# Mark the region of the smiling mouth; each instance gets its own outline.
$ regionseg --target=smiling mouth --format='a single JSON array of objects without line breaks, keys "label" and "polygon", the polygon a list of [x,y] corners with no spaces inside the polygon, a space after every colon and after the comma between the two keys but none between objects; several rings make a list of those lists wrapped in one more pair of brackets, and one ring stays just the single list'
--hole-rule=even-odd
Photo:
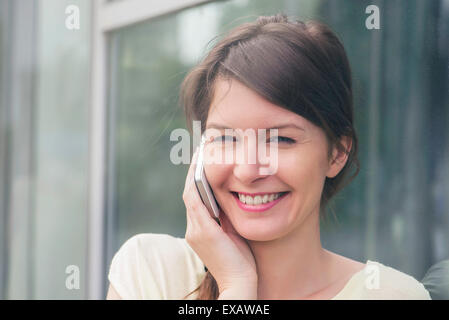
[{"label": "smiling mouth", "polygon": [[272,193],[268,194],[268,193],[252,196],[245,194],[235,192],[231,192],[239,207],[245,211],[256,212],[266,211],[271,208],[278,203],[283,199],[291,192],[288,191],[286,192]]},{"label": "smiling mouth", "polygon": [[273,201],[281,197],[287,193],[289,192],[285,192],[271,193],[255,194],[251,195],[244,193],[230,192],[239,199],[239,201],[245,204],[250,205],[256,205],[265,204]]}]

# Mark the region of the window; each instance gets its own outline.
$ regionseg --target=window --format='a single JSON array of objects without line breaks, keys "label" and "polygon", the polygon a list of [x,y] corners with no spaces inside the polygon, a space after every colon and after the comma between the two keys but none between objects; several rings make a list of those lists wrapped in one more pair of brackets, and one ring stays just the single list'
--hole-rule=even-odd
[{"label": "window", "polygon": [[[337,5],[335,1],[222,1],[202,3],[187,7],[175,6],[158,14],[131,14],[133,1],[129,1],[129,20],[125,13],[115,27],[112,17],[107,32],[108,81],[106,86],[108,130],[106,201],[107,248],[106,267],[120,245],[133,234],[144,232],[167,233],[182,237],[185,232],[185,209],[181,198],[187,166],[174,166],[168,161],[171,144],[168,137],[172,129],[185,126],[183,115],[177,105],[177,96],[180,82],[188,70],[206,53],[209,40],[238,24],[252,20],[259,15],[281,12],[307,19],[319,19],[329,24],[341,37],[346,47],[353,70],[356,118],[360,142],[362,169],[358,178],[334,200],[338,221],[325,221],[322,226],[322,241],[326,248],[363,262],[376,259],[420,278],[431,264],[445,257],[448,230],[447,213],[448,204],[444,201],[442,185],[448,186],[447,173],[447,131],[439,124],[447,114],[447,94],[426,85],[441,78],[441,88],[447,88],[447,72],[433,64],[434,55],[441,49],[437,38],[425,35],[447,32],[447,25],[442,22],[447,15],[438,9],[444,2],[397,1],[392,3],[383,1],[352,1]],[[365,8],[370,4],[378,4],[382,13],[382,29],[377,31],[365,29]],[[447,66],[447,49],[440,52],[438,63]],[[427,128],[434,128],[443,139],[436,142]],[[158,8],[147,8],[142,4],[140,11],[158,12]],[[439,184],[439,197],[430,191]],[[127,1],[121,1],[121,12],[126,11]],[[417,143],[428,151],[424,153],[416,147]]]},{"label": "window", "polygon": [[[90,25],[88,0],[76,0],[83,18],[80,31],[72,32],[66,29],[64,23],[66,6],[76,1],[45,0],[39,1],[6,0],[0,2],[0,53],[1,57],[0,82],[0,229],[0,298],[13,299],[79,299],[86,296],[85,276],[86,250],[88,159],[89,62]],[[80,273],[80,289],[68,290],[65,285],[68,265],[78,266]]]},{"label": "window", "polygon": [[[188,165],[173,165],[169,159],[170,148],[176,143],[169,140],[172,129],[186,127],[183,113],[178,104],[179,85],[186,74],[206,53],[218,35],[258,16],[281,12],[304,19],[318,19],[330,25],[342,39],[351,62],[361,168],[360,175],[332,201],[338,220],[330,219],[322,223],[322,243],[325,248],[360,261],[377,260],[420,279],[429,266],[449,256],[449,130],[446,125],[449,121],[449,1],[400,0],[396,1],[370,0],[345,1],[323,0],[238,0],[218,1],[196,0],[36,0],[1,0],[0,9],[0,299],[103,299],[106,295],[108,269],[113,255],[124,241],[135,234],[144,232],[165,233],[180,237],[185,235],[185,208],[181,197]],[[71,31],[64,27],[65,9],[70,4],[80,8],[81,30]],[[381,30],[365,29],[365,7],[376,4],[381,11]],[[69,265],[79,266],[80,290],[70,290],[65,287]]]}]

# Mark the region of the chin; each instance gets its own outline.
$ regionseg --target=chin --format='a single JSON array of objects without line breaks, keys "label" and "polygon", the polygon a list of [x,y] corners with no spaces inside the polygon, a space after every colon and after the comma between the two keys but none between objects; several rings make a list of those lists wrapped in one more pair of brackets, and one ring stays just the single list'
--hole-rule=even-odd
[{"label": "chin", "polygon": [[271,241],[279,238],[283,236],[287,231],[287,227],[283,226],[279,223],[275,223],[268,221],[241,221],[240,223],[236,221],[235,228],[239,235],[248,240],[253,241]]}]

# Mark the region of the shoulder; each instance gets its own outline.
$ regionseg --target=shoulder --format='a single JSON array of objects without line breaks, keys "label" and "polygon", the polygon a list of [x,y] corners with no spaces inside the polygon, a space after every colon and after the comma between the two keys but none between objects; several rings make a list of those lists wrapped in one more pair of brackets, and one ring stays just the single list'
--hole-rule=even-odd
[{"label": "shoulder", "polygon": [[449,300],[449,260],[443,260],[436,263],[429,268],[421,281],[431,295],[432,299],[443,300]]},{"label": "shoulder", "polygon": [[359,297],[355,297],[361,299],[397,300],[401,299],[408,300],[426,300],[431,299],[429,293],[425,288],[423,284],[410,275],[407,274],[396,269],[378,262],[368,260],[365,268],[358,273],[356,278],[357,286],[356,286]]},{"label": "shoulder", "polygon": [[120,248],[114,256],[111,263],[108,278],[111,283],[121,297],[125,299],[182,299],[186,294],[195,289],[202,279],[204,272],[204,264],[183,238],[177,238],[167,234],[145,233],[135,235],[128,239]]},{"label": "shoulder", "polygon": [[197,257],[188,245],[183,238],[178,238],[167,234],[145,233],[141,233],[133,236],[126,241],[120,248],[118,252],[129,253],[139,255],[145,259],[159,259],[168,260],[172,262],[176,262],[176,260],[184,259],[186,255],[194,259]]}]

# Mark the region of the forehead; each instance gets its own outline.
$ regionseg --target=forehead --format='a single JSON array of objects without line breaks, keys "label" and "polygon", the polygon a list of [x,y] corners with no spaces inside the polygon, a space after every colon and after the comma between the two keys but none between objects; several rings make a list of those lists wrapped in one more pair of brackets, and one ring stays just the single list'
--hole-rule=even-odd
[{"label": "forehead", "polygon": [[239,128],[243,129],[250,128],[269,128],[279,124],[292,123],[307,129],[310,125],[306,119],[295,113],[277,105],[273,104],[257,93],[236,80],[228,80],[216,79],[214,94],[208,116],[207,123],[219,123],[227,126],[231,128]]}]

